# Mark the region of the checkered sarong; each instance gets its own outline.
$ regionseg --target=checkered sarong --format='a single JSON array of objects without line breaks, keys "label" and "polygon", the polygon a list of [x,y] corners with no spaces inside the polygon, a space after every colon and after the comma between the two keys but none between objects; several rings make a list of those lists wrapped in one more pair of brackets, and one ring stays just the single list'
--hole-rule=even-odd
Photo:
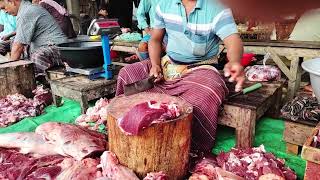
[{"label": "checkered sarong", "polygon": [[63,65],[62,59],[59,50],[54,46],[44,46],[46,47],[42,47],[36,50],[31,54],[30,59],[35,65],[36,76],[37,75],[44,75],[46,70],[54,66],[59,66]]}]

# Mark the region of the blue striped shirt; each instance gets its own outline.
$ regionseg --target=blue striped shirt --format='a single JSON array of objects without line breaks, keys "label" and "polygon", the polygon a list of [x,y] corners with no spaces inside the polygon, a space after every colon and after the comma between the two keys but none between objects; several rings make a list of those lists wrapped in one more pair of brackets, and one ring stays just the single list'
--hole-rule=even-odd
[{"label": "blue striped shirt", "polygon": [[186,12],[181,0],[166,0],[161,2],[157,5],[154,26],[155,29],[165,29],[168,36],[167,53],[173,60],[184,63],[188,63],[197,62],[211,58],[217,54],[219,50],[219,41],[222,40],[231,35],[237,33],[237,28],[232,15],[232,12],[224,7],[216,0],[197,0],[195,8],[187,18]]}]

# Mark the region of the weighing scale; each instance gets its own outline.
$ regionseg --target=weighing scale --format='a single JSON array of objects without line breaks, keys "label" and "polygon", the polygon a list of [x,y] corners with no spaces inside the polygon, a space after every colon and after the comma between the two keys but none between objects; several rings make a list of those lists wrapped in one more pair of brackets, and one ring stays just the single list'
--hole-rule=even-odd
[{"label": "weighing scale", "polygon": [[110,38],[114,38],[117,35],[121,33],[121,29],[117,19],[94,19],[91,23],[88,29],[87,35],[90,36],[94,36],[101,35],[102,47],[104,60],[104,64],[103,67],[93,68],[84,69],[80,69],[72,68],[67,66],[66,69],[67,72],[71,72],[86,75],[92,80],[97,79],[101,77],[105,78],[109,80],[113,78],[113,76],[112,72],[114,68],[111,61],[110,52]]}]

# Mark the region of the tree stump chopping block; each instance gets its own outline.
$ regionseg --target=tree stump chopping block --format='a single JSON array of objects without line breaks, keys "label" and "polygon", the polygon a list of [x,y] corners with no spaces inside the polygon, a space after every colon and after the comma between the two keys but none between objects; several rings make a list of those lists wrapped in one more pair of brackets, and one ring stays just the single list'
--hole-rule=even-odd
[{"label": "tree stump chopping block", "polygon": [[22,61],[15,61],[2,64],[0,64],[0,98],[5,97],[8,95],[18,93],[23,95],[29,98],[33,96],[32,91],[33,90],[35,89],[36,85],[35,80],[33,63],[29,61],[25,61],[21,60]]},{"label": "tree stump chopping block", "polygon": [[[121,96],[117,97],[109,104],[108,117],[108,130],[109,150],[116,154],[121,164],[130,168],[141,178],[145,177],[150,172],[164,171],[171,179],[183,179],[187,172],[191,140],[192,108],[192,106],[185,101],[177,97],[174,97],[163,94],[151,93],[141,93],[130,96]],[[181,115],[176,119],[154,124],[149,127],[144,129],[136,136],[130,136],[121,131],[118,125],[118,119],[121,118],[136,105],[150,100],[154,100],[158,102],[165,102],[163,103],[173,102],[177,103],[178,107],[181,111]]]}]

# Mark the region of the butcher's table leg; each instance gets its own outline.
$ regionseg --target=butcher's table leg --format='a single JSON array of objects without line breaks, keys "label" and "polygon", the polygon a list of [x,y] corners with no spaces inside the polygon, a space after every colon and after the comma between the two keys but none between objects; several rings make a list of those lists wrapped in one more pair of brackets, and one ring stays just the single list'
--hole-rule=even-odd
[{"label": "butcher's table leg", "polygon": [[82,114],[85,114],[87,110],[89,107],[88,103],[88,99],[86,95],[82,95],[80,101],[81,110]]},{"label": "butcher's table leg", "polygon": [[236,128],[236,147],[239,148],[249,148],[253,146],[254,139],[255,135],[256,115],[256,112],[253,110],[249,109],[241,108],[240,112],[238,117],[239,117],[238,125]]},{"label": "butcher's table leg", "polygon": [[295,58],[295,59],[291,61],[291,65],[290,69],[291,77],[293,78],[289,79],[288,86],[288,100],[292,100],[295,96],[296,93],[300,86],[301,81],[301,77],[302,69],[300,63],[303,60],[299,58]]},{"label": "butcher's table leg", "polygon": [[53,94],[52,97],[53,95],[53,102],[56,107],[60,107],[62,105],[61,101],[62,103],[62,97],[58,96]]}]

